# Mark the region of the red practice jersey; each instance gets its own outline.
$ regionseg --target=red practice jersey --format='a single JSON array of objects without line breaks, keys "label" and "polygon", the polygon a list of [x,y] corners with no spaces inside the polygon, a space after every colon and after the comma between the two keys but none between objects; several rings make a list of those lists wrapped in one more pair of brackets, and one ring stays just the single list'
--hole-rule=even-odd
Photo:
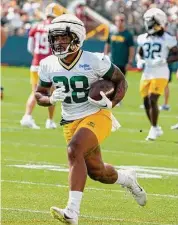
[{"label": "red practice jersey", "polygon": [[[34,71],[37,71],[40,61],[48,56],[52,54],[51,49],[49,45],[48,39],[47,26],[51,22],[48,20],[46,20],[42,22],[34,25],[30,30],[29,33],[28,48],[29,49],[30,47],[32,54],[33,52],[33,57],[31,69]],[[31,45],[33,46],[29,46],[29,45]]]}]

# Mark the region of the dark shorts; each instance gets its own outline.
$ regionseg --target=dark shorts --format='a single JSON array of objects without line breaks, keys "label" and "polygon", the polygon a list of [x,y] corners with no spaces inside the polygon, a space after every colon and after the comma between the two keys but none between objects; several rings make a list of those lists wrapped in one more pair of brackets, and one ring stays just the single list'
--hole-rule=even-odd
[{"label": "dark shorts", "polygon": [[121,71],[125,76],[126,74],[126,66],[118,66],[117,64],[117,66]]}]

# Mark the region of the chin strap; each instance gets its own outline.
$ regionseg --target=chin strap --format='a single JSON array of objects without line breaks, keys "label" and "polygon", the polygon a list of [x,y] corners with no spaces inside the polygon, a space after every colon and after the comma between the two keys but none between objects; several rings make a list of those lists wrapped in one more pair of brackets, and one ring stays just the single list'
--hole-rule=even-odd
[{"label": "chin strap", "polygon": [[61,59],[63,59],[67,57],[67,56],[72,54],[76,52],[80,49],[80,46],[77,47],[74,51],[70,52],[69,51],[69,50],[71,47],[69,44],[65,51],[61,54],[58,52],[54,52],[57,57]]}]

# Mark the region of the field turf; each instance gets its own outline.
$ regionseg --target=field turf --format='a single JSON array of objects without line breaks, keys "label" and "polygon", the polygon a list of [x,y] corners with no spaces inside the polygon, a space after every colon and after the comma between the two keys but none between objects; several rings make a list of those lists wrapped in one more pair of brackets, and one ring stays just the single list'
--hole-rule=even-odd
[{"label": "field turf", "polygon": [[[81,209],[80,225],[178,225],[178,130],[174,131],[170,130],[170,126],[178,122],[178,81],[174,78],[170,86],[171,92],[171,97],[170,101],[171,109],[169,112],[161,112],[159,124],[161,125],[164,131],[164,135],[154,142],[146,142],[145,138],[150,127],[144,112],[139,106],[142,102],[138,90],[140,73],[130,72],[127,77],[129,86],[127,94],[121,106],[114,109],[113,112],[122,125],[121,129],[110,136],[102,145],[102,154],[105,161],[114,165],[118,168],[131,166],[137,169],[140,184],[144,187],[148,194],[148,204],[144,207],[138,206],[130,194],[117,185],[106,185],[93,181],[88,178]],[[2,148],[1,154],[2,158],[2,203],[1,201],[2,215],[1,224],[6,225],[60,225],[60,222],[53,220],[50,215],[49,208],[54,205],[60,207],[65,207],[68,197],[68,170],[66,152],[66,146],[61,127],[55,130],[49,130],[45,129],[45,121],[47,117],[47,109],[37,106],[33,115],[37,124],[42,128],[39,130],[33,130],[21,127],[19,122],[24,112],[26,100],[31,90],[29,82],[29,68],[2,67],[2,84],[4,87],[4,99],[1,105],[1,120],[2,124],[1,128]],[[60,122],[60,106],[56,106],[55,121]],[[160,98],[160,105],[164,99]]]}]

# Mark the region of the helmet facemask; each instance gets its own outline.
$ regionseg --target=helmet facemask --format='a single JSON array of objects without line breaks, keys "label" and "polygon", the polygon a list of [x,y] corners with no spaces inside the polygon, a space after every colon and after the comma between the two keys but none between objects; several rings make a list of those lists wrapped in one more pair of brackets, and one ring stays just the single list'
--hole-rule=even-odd
[{"label": "helmet facemask", "polygon": [[79,39],[75,33],[71,32],[70,31],[70,27],[67,27],[66,30],[63,30],[55,29],[51,31],[49,31],[48,36],[49,41],[53,54],[62,59],[66,58],[67,56],[74,53],[79,50],[80,46],[79,43],[80,43]]}]

